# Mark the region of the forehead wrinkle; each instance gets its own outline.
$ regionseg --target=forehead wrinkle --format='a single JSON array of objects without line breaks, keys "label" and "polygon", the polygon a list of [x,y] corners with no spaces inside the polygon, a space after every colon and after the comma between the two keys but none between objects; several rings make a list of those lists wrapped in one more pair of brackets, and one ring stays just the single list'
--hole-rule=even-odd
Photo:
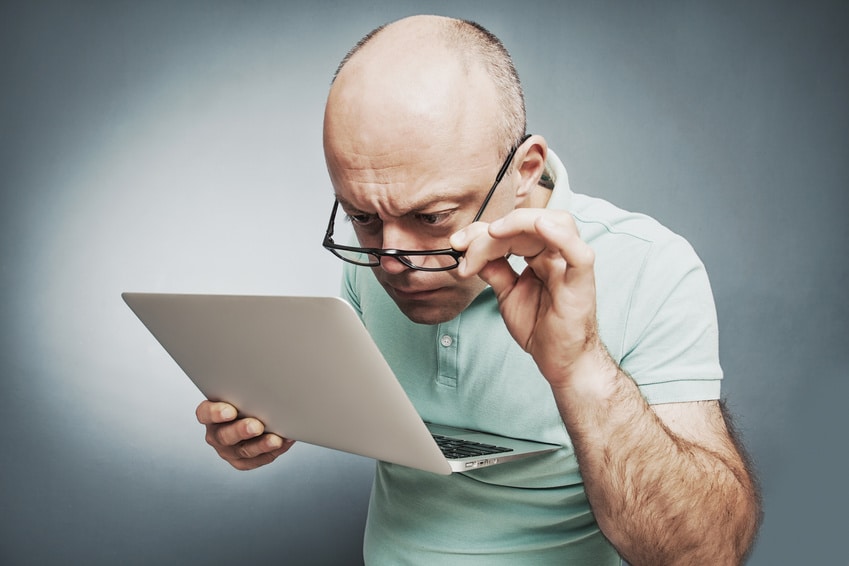
[{"label": "forehead wrinkle", "polygon": [[411,161],[415,157],[415,153],[409,150],[391,151],[379,151],[369,148],[358,149],[353,147],[334,152],[332,159],[334,165],[330,169],[335,169],[338,176],[347,183],[370,185],[390,185],[396,183],[406,175]]},{"label": "forehead wrinkle", "polygon": [[[336,197],[343,206],[365,212],[375,211],[381,218],[400,217],[413,213],[426,211],[439,204],[462,205],[475,200],[479,197],[477,191],[471,192],[460,187],[455,190],[442,190],[411,194],[404,191],[394,191],[387,185],[371,186],[364,189],[365,194],[362,201],[368,204],[367,211],[353,201],[358,198],[348,199],[337,194]],[[362,191],[353,190],[355,195]]]},{"label": "forehead wrinkle", "polygon": [[335,173],[331,175],[342,184],[336,187],[337,198],[351,210],[355,209],[365,213],[376,213],[383,218],[398,217],[418,211],[423,211],[443,201],[461,205],[483,198],[495,177],[498,165],[495,152],[479,151],[461,156],[456,152],[441,151],[436,153],[405,148],[392,151],[361,151],[350,147],[335,154]]},{"label": "forehead wrinkle", "polygon": [[[377,186],[372,185],[362,191],[354,190],[354,197],[350,199],[336,194],[336,198],[342,204],[354,209],[363,209],[355,201],[361,201],[368,204],[370,209],[384,212],[389,216],[399,217],[414,212],[424,210],[440,202],[466,200],[461,193],[446,191],[426,194],[419,197],[415,195],[405,195],[403,191],[393,191],[385,185],[379,186],[379,191]],[[357,199],[357,193],[364,195]],[[365,213],[370,210],[361,210]]]}]

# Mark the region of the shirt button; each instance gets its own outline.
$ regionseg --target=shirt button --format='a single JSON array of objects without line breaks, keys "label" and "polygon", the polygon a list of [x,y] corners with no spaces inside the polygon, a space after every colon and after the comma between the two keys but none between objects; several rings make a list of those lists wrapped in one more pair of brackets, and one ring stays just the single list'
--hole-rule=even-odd
[{"label": "shirt button", "polygon": [[451,336],[447,335],[443,335],[440,339],[440,344],[444,347],[449,347],[453,344],[453,340]]}]

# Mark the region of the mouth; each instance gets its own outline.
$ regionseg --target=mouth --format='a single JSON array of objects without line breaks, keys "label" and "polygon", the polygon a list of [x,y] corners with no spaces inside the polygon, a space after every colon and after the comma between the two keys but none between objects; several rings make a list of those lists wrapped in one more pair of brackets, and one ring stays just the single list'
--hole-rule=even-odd
[{"label": "mouth", "polygon": [[412,301],[423,301],[430,300],[440,292],[444,288],[442,287],[427,289],[422,289],[410,288],[404,289],[392,286],[387,286],[391,295],[393,295],[397,300]]}]

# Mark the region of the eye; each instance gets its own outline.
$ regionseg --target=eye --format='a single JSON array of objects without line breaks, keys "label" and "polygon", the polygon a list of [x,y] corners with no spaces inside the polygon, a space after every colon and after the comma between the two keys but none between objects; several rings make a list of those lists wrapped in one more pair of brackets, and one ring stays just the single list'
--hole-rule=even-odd
[{"label": "eye", "polygon": [[368,226],[380,221],[379,220],[379,216],[372,214],[358,213],[356,214],[350,214],[346,215],[346,219],[355,225],[360,226]]},{"label": "eye", "polygon": [[417,213],[416,216],[417,219],[424,224],[434,226],[438,225],[443,224],[451,217],[451,212],[439,212],[435,213]]}]

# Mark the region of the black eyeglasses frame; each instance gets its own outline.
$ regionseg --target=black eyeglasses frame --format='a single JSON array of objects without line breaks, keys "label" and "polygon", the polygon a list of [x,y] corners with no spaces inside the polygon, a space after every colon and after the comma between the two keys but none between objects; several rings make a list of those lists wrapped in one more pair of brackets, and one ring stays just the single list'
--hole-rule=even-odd
[{"label": "black eyeglasses frame", "polygon": [[[323,247],[342,260],[356,265],[368,267],[379,267],[381,257],[392,257],[411,269],[432,272],[452,270],[459,266],[459,261],[464,252],[449,248],[434,250],[407,250],[393,249],[363,248],[339,244],[335,243],[332,238],[335,227],[335,218],[338,210],[339,200],[335,198],[330,218],[323,242]],[[479,221],[498,186],[508,170],[517,151],[532,135],[527,133],[511,150],[505,159],[493,183],[471,223]],[[407,257],[410,256],[442,256],[451,257],[455,263],[450,265],[433,267],[425,267],[414,265]],[[359,262],[343,256],[335,250],[359,253],[372,257],[375,261],[365,262]]]}]

